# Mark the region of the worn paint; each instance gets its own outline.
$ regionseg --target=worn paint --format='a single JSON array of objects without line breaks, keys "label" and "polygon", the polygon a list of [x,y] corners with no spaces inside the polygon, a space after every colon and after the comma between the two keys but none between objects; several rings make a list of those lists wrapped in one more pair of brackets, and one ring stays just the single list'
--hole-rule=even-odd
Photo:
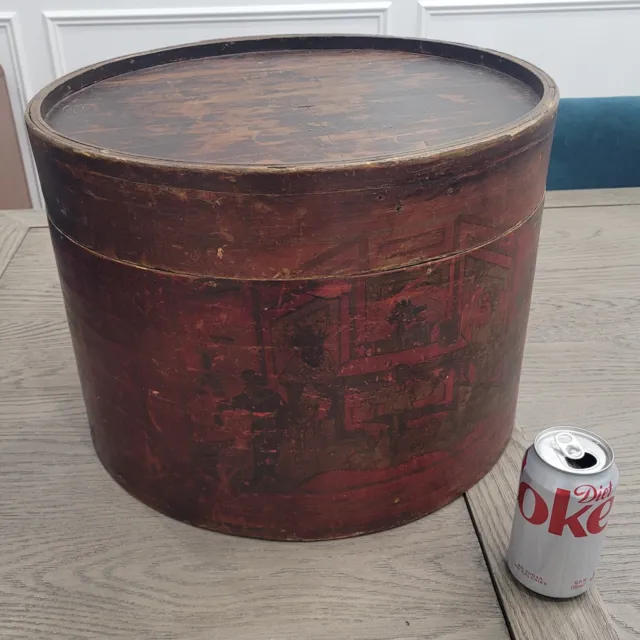
[{"label": "worn paint", "polygon": [[[290,540],[334,538],[379,530],[415,519],[449,502],[486,473],[506,446],[513,424],[557,96],[550,80],[525,64],[463,47],[384,38],[300,37],[212,43],[136,56],[134,66],[145,71],[146,92],[167,73],[173,90],[203,96],[202,74],[214,73],[235,87],[234,55],[215,62],[217,54],[261,50],[270,68],[256,81],[286,102],[271,112],[241,83],[218,104],[216,96],[155,103],[138,126],[139,139],[108,130],[100,115],[115,113],[108,95],[126,102],[128,61],[116,62],[73,75],[41,93],[30,106],[27,122],[47,204],[53,242],[94,443],[104,466],[122,485],[147,504],[191,524],[236,534]],[[330,109],[321,84],[342,71],[334,65],[318,66],[312,89],[299,54],[267,56],[265,49],[346,49],[372,67],[359,90],[369,99],[381,72],[403,64],[414,73],[388,76],[396,94],[387,108],[423,113],[426,89],[448,106],[437,118],[424,112],[407,130],[377,130],[381,103],[363,101],[348,112],[363,123],[357,130],[338,101],[321,121],[332,130],[294,137],[303,115]],[[247,99],[242,111],[271,132],[240,146],[234,127],[211,148],[192,135],[204,120],[193,120],[193,108],[229,109],[230,95]],[[184,163],[176,161],[178,137],[164,160],[126,154],[150,149],[159,130],[180,126],[185,119]],[[465,80],[468,67],[441,58],[425,90],[421,80],[430,70],[420,66],[425,51],[482,64],[514,76],[502,86],[499,76],[471,66],[473,82]],[[409,131],[424,126],[439,131],[433,149],[415,145]],[[222,166],[235,152],[256,154],[255,164]],[[476,139],[460,138],[460,124],[475,126]],[[91,108],[73,110],[76,98],[90,100]],[[186,57],[195,64],[157,65]],[[101,93],[101,78],[108,78],[108,91]],[[68,104],[62,121],[57,103]]]}]

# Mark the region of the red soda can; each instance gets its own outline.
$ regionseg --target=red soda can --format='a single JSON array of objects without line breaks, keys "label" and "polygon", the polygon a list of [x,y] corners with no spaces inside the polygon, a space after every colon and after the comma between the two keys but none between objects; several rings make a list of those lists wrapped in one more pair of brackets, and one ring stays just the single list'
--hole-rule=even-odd
[{"label": "red soda can", "polygon": [[605,440],[588,431],[571,427],[554,427],[542,431],[524,455],[507,561],[510,570],[517,580],[533,591],[552,598],[571,598],[587,591],[593,583],[607,524],[619,478],[612,448]]}]

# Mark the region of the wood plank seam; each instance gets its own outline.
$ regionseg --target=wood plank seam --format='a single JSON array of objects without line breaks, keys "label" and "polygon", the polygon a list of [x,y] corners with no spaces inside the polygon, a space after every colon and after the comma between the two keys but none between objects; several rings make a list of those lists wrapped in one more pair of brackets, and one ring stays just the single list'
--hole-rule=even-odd
[{"label": "wood plank seam", "polygon": [[16,222],[25,226],[29,229],[34,228],[47,228],[47,219],[45,211],[40,209],[29,209],[27,210],[8,210],[0,213]]},{"label": "wood plank seam", "polygon": [[552,208],[556,209],[584,207],[607,207],[612,206],[640,204],[640,187],[630,187],[632,188],[614,189],[599,189],[581,190],[551,191],[547,192],[547,200],[546,209]]},{"label": "wood plank seam", "polygon": [[28,228],[13,220],[0,215],[0,277],[1,277],[11,261],[13,257],[19,249],[27,234]]},{"label": "wood plank seam", "polygon": [[513,630],[502,595],[494,574],[491,569],[491,565],[488,553],[479,527],[472,510],[468,494],[466,492],[463,497],[467,508],[472,526],[478,540],[479,545],[493,588],[495,592],[498,604],[511,640],[517,640]]}]

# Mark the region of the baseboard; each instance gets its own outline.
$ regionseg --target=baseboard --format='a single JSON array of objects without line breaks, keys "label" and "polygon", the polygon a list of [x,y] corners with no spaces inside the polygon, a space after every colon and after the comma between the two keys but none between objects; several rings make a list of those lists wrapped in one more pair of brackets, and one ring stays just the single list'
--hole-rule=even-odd
[{"label": "baseboard", "polygon": [[640,96],[634,97],[586,98],[562,99],[560,103],[547,184],[548,190],[612,188],[640,186]]}]

